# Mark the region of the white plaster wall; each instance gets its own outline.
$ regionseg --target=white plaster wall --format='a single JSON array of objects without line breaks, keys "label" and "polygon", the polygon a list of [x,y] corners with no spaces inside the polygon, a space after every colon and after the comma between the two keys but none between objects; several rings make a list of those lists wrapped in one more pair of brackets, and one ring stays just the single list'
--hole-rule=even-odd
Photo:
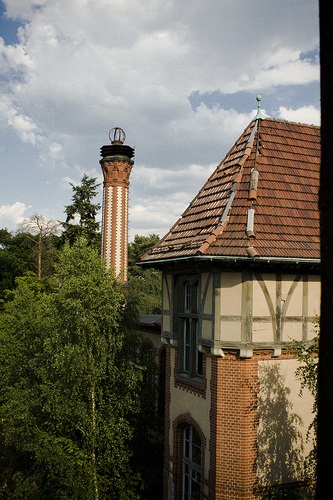
[{"label": "white plaster wall", "polygon": [[321,283],[318,276],[308,276],[308,312],[310,316],[315,316],[320,314],[321,287]]},{"label": "white plaster wall", "polygon": [[205,299],[204,303],[203,312],[205,314],[212,314],[213,312],[213,292],[212,294],[213,287],[213,283],[212,276],[208,273],[203,273],[201,277],[201,301],[204,297],[204,292],[206,291]]},{"label": "white plaster wall", "polygon": [[166,314],[163,314],[162,319],[162,332],[170,332],[170,316]]},{"label": "white plaster wall", "polygon": [[301,341],[303,336],[302,323],[300,322],[294,323],[296,322],[291,322],[285,321],[283,331],[282,340],[285,342]]},{"label": "white plaster wall", "polygon": [[242,303],[242,276],[240,272],[232,273],[221,273],[220,292],[220,317],[219,322],[218,337],[216,340],[235,342],[240,342],[241,338],[242,324],[241,325]]},{"label": "white plaster wall", "polygon": [[220,337],[216,340],[221,340],[233,342],[240,342],[241,340],[241,321],[225,321],[221,320],[220,327]]},{"label": "white plaster wall", "polygon": [[297,282],[294,286],[295,275],[286,275],[282,277],[281,288],[281,300],[284,302],[288,299],[288,294],[293,286],[295,287],[290,295],[290,301],[287,308],[286,313],[287,316],[302,316],[303,296],[303,289],[304,285],[303,280]]},{"label": "white plaster wall", "polygon": [[263,322],[257,322],[253,321],[252,328],[252,341],[260,343],[261,342],[268,342],[273,343],[274,341],[274,334],[271,321]]},{"label": "white plaster wall", "polygon": [[[270,315],[268,304],[261,287],[260,284],[254,276],[253,283],[253,316],[262,316],[269,317]],[[275,275],[271,274],[263,274],[262,276],[265,286],[266,287],[275,311],[276,305],[276,279]]]},{"label": "white plaster wall", "polygon": [[[290,455],[292,449],[295,453],[296,458],[292,461],[291,468],[299,461],[300,466],[304,466],[304,459],[312,448],[312,443],[306,441],[306,433],[313,419],[312,407],[313,399],[308,390],[304,389],[302,397],[300,395],[301,383],[295,376],[295,372],[300,363],[295,358],[287,360],[271,360],[259,361],[258,366],[259,385],[258,414],[259,418],[258,435],[259,452],[258,475],[262,484],[273,483],[278,479],[284,482],[290,482]],[[287,407],[287,412],[284,411],[283,406]],[[296,437],[299,431],[301,437]],[[270,455],[268,449],[272,451]]]},{"label": "white plaster wall", "polygon": [[175,349],[171,349],[171,379],[170,383],[171,391],[171,397],[172,405],[170,409],[170,425],[169,442],[171,453],[172,455],[174,453],[173,446],[173,421],[182,414],[189,414],[197,422],[205,436],[207,444],[205,454],[205,463],[204,468],[206,477],[208,477],[210,460],[209,446],[210,434],[210,409],[211,393],[210,389],[211,369],[211,361],[208,357],[206,360],[206,372],[207,380],[206,399],[189,391],[174,386],[175,351]]},{"label": "white plaster wall", "polygon": [[220,303],[221,315],[226,316],[241,315],[242,307],[242,278],[241,273],[222,273],[221,278],[221,286]]}]

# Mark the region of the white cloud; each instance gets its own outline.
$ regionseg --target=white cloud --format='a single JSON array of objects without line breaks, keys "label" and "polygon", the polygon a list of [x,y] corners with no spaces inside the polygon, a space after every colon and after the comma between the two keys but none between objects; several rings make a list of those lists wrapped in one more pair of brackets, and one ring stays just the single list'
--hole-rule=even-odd
[{"label": "white cloud", "polygon": [[0,221],[1,227],[5,227],[9,230],[15,230],[17,225],[21,223],[24,219],[24,215],[26,211],[30,208],[21,202],[16,202],[11,205],[0,205]]},{"label": "white cloud", "polygon": [[35,145],[40,137],[40,134],[37,125],[33,122],[31,118],[26,115],[15,108],[9,96],[4,95],[0,97],[0,111],[2,115],[2,120],[6,122],[17,134],[23,142],[26,142]]},{"label": "white cloud", "polygon": [[32,68],[33,62],[26,52],[24,46],[18,44],[12,45],[5,45],[3,38],[0,37],[0,65],[1,71],[3,75],[8,73],[11,71],[24,71],[25,69]]},{"label": "white cloud", "polygon": [[[187,184],[187,187],[191,182],[200,183],[205,181],[215,166],[190,165],[190,166],[178,169],[156,168],[149,168],[142,166],[135,170],[133,170],[133,174],[131,178],[131,184],[136,183],[140,190],[143,188],[148,191],[155,190],[167,193],[171,190],[173,191]],[[133,180],[134,172],[138,177]]]},{"label": "white cloud", "polygon": [[129,239],[132,240],[136,234],[140,234],[147,235],[153,233],[158,234],[161,238],[169,229],[179,217],[186,207],[185,197],[183,201],[176,202],[173,200],[163,198],[152,202],[148,200],[142,205],[138,204],[130,207],[129,216]]},{"label": "white cloud", "polygon": [[[7,45],[0,38],[0,62],[7,77],[0,81],[2,91],[0,120],[14,151],[21,151],[23,162],[14,161],[8,143],[0,141],[0,145],[6,153],[4,162],[11,167],[12,183],[20,194],[15,198],[47,208],[49,217],[57,219],[62,207],[70,203],[68,182],[63,185],[64,177],[77,184],[85,173],[102,180],[99,163],[99,147],[108,142],[108,131],[115,126],[124,127],[129,145],[135,147],[135,163],[131,179],[132,220],[144,231],[172,224],[208,177],[212,167],[219,163],[255,114],[255,95],[261,92],[265,109],[265,95],[275,99],[279,117],[313,123],[318,122],[319,102],[288,100],[289,88],[303,89],[319,82],[319,63],[317,59],[304,58],[304,54],[318,48],[318,6],[316,0],[290,0],[287,6],[285,0],[242,0],[235,2],[187,0],[63,0],[5,0],[8,17],[23,20],[18,33],[19,44]],[[201,94],[219,92],[220,99],[210,107],[202,101],[193,111],[188,98],[196,91]],[[21,182],[21,168],[30,176],[32,188],[28,190]],[[8,189],[2,195],[0,186],[0,195],[8,204],[12,203]],[[28,158],[25,144],[34,149],[36,154]],[[232,105],[227,105],[225,96],[235,97]],[[46,172],[50,190],[43,190]],[[238,95],[248,92],[241,104]],[[142,217],[141,206],[147,211],[147,218]]]},{"label": "white cloud", "polygon": [[199,165],[191,165],[179,170],[163,169],[140,167],[137,171],[137,175],[141,178],[131,177],[130,192],[134,192],[135,198],[140,203],[130,204],[129,217],[129,232],[131,240],[137,234],[142,234],[147,235],[151,233],[155,233],[162,237],[176,221],[181,215],[199,189],[206,181],[216,165],[205,166]]},{"label": "white cloud", "polygon": [[2,0],[5,5],[8,16],[14,19],[24,20],[28,20],[32,19],[40,7],[46,4],[50,0],[25,0],[23,3],[22,0]]},{"label": "white cloud", "polygon": [[53,143],[49,146],[49,152],[50,156],[56,159],[61,157],[63,152],[63,149],[61,145],[55,142],[51,142]]},{"label": "white cloud", "polygon": [[265,68],[261,70],[258,76],[258,80],[263,88],[270,85],[274,86],[278,82],[279,85],[301,85],[310,83],[314,81],[319,81],[319,64],[315,65],[306,60],[302,60],[298,57],[294,59],[290,59],[286,58],[276,65]]},{"label": "white cloud", "polygon": [[315,125],[320,125],[320,111],[313,106],[304,106],[297,109],[287,108],[283,106],[279,108],[279,117],[286,120],[291,121],[303,123],[307,123]]}]

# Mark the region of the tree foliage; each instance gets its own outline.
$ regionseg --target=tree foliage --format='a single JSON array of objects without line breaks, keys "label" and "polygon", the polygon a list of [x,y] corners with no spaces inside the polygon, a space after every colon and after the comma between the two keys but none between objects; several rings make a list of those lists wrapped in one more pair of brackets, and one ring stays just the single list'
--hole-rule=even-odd
[{"label": "tree foliage", "polygon": [[145,269],[138,265],[137,264],[144,253],[145,253],[159,241],[159,236],[155,234],[152,234],[148,236],[135,235],[133,242],[129,243],[129,284],[130,294],[134,294],[138,305],[140,315],[149,314],[161,314],[162,287],[162,277],[160,271],[152,268]]},{"label": "tree foliage", "polygon": [[315,489],[316,477],[317,453],[317,423],[318,401],[318,381],[319,327],[319,318],[316,319],[315,326],[315,336],[309,344],[305,344],[302,342],[294,342],[292,348],[296,353],[300,363],[296,371],[296,376],[301,383],[301,396],[305,388],[308,389],[313,398],[313,408],[312,406],[313,419],[307,431],[307,440],[312,442],[312,447],[310,452],[306,459],[306,468],[313,490]]},{"label": "tree foliage", "polygon": [[138,390],[141,374],[128,349],[130,325],[126,321],[128,314],[124,305],[124,297],[117,280],[104,268],[98,253],[80,239],[72,248],[65,246],[57,270],[56,285],[50,294],[41,287],[34,286],[29,279],[21,278],[13,301],[7,304],[0,318],[0,437],[2,441],[2,475],[0,489],[2,498],[49,499],[138,499],[136,492],[138,479],[131,469],[129,444],[132,434],[130,419],[138,408]]},{"label": "tree foliage", "polygon": [[133,242],[130,242],[128,248],[128,256],[129,268],[133,275],[139,266],[136,265],[139,261],[141,257],[157,243],[158,243],[160,239],[158,235],[154,234],[150,234],[149,236],[135,235]]},{"label": "tree foliage", "polygon": [[161,388],[159,377],[159,370],[156,360],[156,350],[150,345],[142,338],[138,345],[137,352],[140,364],[144,367],[143,380],[139,396],[140,402],[140,411],[134,415],[132,422],[134,430],[133,441],[133,462],[135,465],[135,469],[139,471],[144,483],[144,494],[143,498],[146,500],[156,500],[162,497],[163,485],[163,466],[164,450],[163,446],[164,438],[163,430],[164,414],[158,404]]},{"label": "tree foliage", "polygon": [[0,299],[4,299],[6,290],[14,289],[16,277],[20,276],[29,271],[33,271],[35,266],[34,259],[29,243],[25,239],[24,235],[20,234],[14,235],[6,229],[0,229]]},{"label": "tree foliage", "polygon": [[15,289],[16,278],[32,273],[38,275],[45,280],[49,279],[52,275],[54,271],[54,264],[57,259],[59,243],[59,237],[52,232],[48,234],[43,233],[40,241],[40,235],[33,234],[22,227],[20,232],[13,234],[6,229],[0,229],[0,302],[1,304],[11,296],[11,292]]},{"label": "tree foliage", "polygon": [[63,240],[68,242],[72,245],[79,237],[85,237],[89,244],[95,244],[99,247],[100,243],[99,222],[96,221],[96,216],[101,207],[101,205],[92,201],[98,193],[99,184],[96,184],[96,178],[90,178],[85,174],[82,179],[80,185],[75,186],[74,184],[70,183],[73,189],[72,204],[65,207],[65,212],[67,216],[65,222],[61,222],[63,229]]}]

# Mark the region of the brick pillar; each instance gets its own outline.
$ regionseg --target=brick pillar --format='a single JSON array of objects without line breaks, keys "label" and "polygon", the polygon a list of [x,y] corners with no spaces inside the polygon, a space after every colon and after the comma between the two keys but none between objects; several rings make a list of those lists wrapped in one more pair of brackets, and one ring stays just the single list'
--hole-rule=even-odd
[{"label": "brick pillar", "polygon": [[115,270],[116,275],[121,283],[126,284],[128,280],[128,202],[129,180],[130,175],[133,164],[134,149],[123,144],[125,137],[124,132],[119,128],[114,128],[110,132],[111,145],[104,146],[100,149],[102,158],[100,162],[104,176],[103,191],[102,226],[102,256],[105,260],[107,267]]},{"label": "brick pillar", "polygon": [[257,437],[257,412],[256,408],[258,379],[257,359],[238,359],[236,353],[226,353],[225,358],[214,358],[212,364],[212,371],[211,390],[212,394],[210,418],[211,424],[211,440],[210,444],[211,458],[211,465],[209,481],[211,490],[210,497],[215,500],[247,500],[256,498],[254,490],[256,482],[255,463],[257,453],[256,449]]}]

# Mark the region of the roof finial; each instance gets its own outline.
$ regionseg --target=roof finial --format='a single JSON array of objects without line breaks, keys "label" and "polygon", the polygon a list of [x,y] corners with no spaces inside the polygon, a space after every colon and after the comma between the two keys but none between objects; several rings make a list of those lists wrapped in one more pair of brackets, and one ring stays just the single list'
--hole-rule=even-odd
[{"label": "roof finial", "polygon": [[262,98],[261,95],[258,95],[256,98],[258,104],[257,107],[257,113],[253,120],[265,119],[265,116],[262,112],[260,107],[260,103]]}]

